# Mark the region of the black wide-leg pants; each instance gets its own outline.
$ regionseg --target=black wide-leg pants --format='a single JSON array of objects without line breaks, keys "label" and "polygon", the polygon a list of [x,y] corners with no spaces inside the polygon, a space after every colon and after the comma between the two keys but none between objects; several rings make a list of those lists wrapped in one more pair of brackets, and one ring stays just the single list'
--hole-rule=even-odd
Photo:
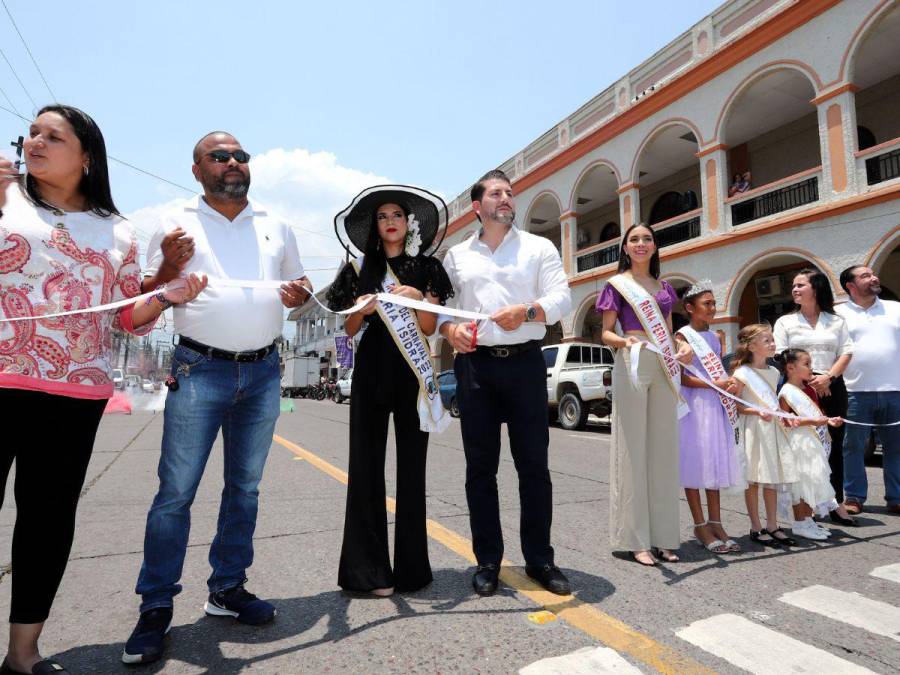
[{"label": "black wide-leg pants", "polygon": [[[413,591],[428,585],[432,580],[427,544],[425,494],[428,434],[420,431],[417,408],[418,383],[404,362],[407,372],[397,372],[393,383],[378,382],[377,371],[355,370],[351,400],[349,470],[346,511],[338,583],[345,590],[363,591],[391,587],[398,591]],[[389,553],[384,472],[389,418],[393,414],[397,451],[397,486],[394,546],[394,565],[392,570]]]},{"label": "black wide-leg pants", "polygon": [[507,423],[511,451],[519,480],[521,548],[527,565],[541,565],[554,563],[554,552],[550,544],[552,513],[552,485],[548,465],[548,403],[546,387],[546,366],[540,349],[536,344],[534,348],[503,358],[481,349],[471,353],[457,355],[454,366],[457,382],[457,395],[466,460],[466,492],[469,509],[474,553],[479,564],[500,564],[504,549],[500,518],[497,479],[501,443],[500,438],[501,424]]},{"label": "black wide-leg pants", "polygon": [[[73,540],[77,506],[106,400],[81,399],[35,391],[0,388],[0,404],[6,421],[4,435],[0,447],[0,507],[12,463],[16,463],[14,490],[16,513],[11,552],[12,570],[10,623],[31,624],[46,621],[66,567]],[[39,422],[28,424],[28,418]]]}]

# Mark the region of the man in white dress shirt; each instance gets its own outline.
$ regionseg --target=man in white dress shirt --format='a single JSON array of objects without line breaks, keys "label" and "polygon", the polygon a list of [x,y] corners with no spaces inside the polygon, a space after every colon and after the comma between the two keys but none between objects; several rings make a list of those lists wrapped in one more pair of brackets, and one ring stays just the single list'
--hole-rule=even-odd
[{"label": "man in white dress shirt", "polygon": [[295,307],[305,301],[311,288],[301,264],[294,234],[289,225],[246,198],[250,183],[249,156],[231,134],[213,131],[195,145],[192,170],[205,193],[165,215],[148,248],[148,266],[143,286],[146,291],[185,273],[202,272],[215,279],[285,281],[279,294],[269,289],[243,288],[212,284],[188,307],[174,309],[175,330],[180,337],[174,356],[165,409],[162,448],[158,471],[160,486],[147,518],[143,562],[135,591],[142,596],[141,616],[125,647],[122,658],[125,663],[145,663],[157,660],[163,654],[163,640],[172,620],[174,596],[178,593],[190,527],[190,508],[212,447],[221,428],[224,442],[224,482],[217,531],[208,556],[213,571],[208,581],[209,596],[205,608],[207,615],[233,617],[242,623],[257,625],[273,620],[276,608],[245,590],[246,570],[251,566],[258,503],[258,489],[279,411],[280,371],[276,339],[282,333],[283,307]]},{"label": "man in white dress shirt", "polygon": [[453,322],[447,315],[439,318],[439,330],[457,352],[454,367],[467,468],[466,489],[474,551],[478,564],[472,585],[481,596],[496,592],[503,547],[496,476],[499,464],[501,423],[507,423],[511,451],[519,477],[521,544],[528,574],[549,590],[560,595],[570,593],[569,581],[555,565],[550,538],[552,515],[552,487],[548,464],[549,437],[545,363],[540,347],[547,325],[557,323],[571,308],[570,290],[558,251],[549,240],[515,228],[515,206],[511,183],[502,171],[490,171],[471,189],[472,207],[483,226],[478,234],[449,249],[443,263],[455,290],[457,308],[489,314],[492,320],[480,322],[475,333],[471,324]]},{"label": "man in white dress shirt", "polygon": [[[840,274],[840,284],[850,296],[850,301],[835,308],[837,313],[844,317],[855,346],[854,355],[844,374],[848,395],[848,420],[884,425],[900,420],[900,302],[880,300],[881,284],[873,269],[858,264],[846,269]],[[867,497],[867,479],[864,456],[872,428],[848,424],[843,448],[845,505],[849,511],[861,512]],[[886,501],[889,512],[900,514],[900,426],[880,426],[875,430],[883,446],[883,469]]]}]

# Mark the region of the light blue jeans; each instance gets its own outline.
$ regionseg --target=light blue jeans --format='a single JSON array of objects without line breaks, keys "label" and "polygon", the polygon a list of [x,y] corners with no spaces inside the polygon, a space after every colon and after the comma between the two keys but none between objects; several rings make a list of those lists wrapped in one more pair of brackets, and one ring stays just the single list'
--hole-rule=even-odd
[{"label": "light blue jeans", "polygon": [[190,509],[215,439],[221,427],[224,443],[224,482],[216,534],[208,556],[212,572],[207,584],[211,593],[234,587],[245,581],[245,574],[253,559],[253,538],[258,510],[258,487],[271,443],[280,405],[279,355],[276,349],[260,361],[243,363],[214,358],[179,345],[173,356],[172,374],[177,377],[179,388],[167,393],[161,456],[158,469],[160,485],[148,515],[144,544],[144,558],[136,588],[142,598],[141,611],[173,605],[173,597],[181,591],[180,581],[190,529]]},{"label": "light blue jeans", "polygon": [[[864,459],[865,450],[871,433],[871,427],[864,427],[848,424],[843,447],[845,500],[855,501],[861,504],[866,502],[868,485]],[[866,423],[885,424],[900,420],[900,391],[888,392],[848,392],[848,408],[847,419]],[[883,447],[883,469],[885,489],[885,500],[889,506],[900,504],[900,426],[876,426],[876,434]]]}]

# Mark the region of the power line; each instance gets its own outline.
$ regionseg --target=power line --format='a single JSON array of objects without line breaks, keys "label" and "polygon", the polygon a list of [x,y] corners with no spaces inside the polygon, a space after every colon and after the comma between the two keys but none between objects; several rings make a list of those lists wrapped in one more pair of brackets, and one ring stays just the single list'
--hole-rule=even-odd
[{"label": "power line", "polygon": [[0,55],[6,62],[13,74],[16,79],[31,102],[35,109],[39,108],[15,70],[6,55],[0,47]]},{"label": "power line", "polygon": [[14,104],[10,98],[2,88],[1,86],[0,89],[0,94],[2,94],[5,99],[13,109],[17,111],[13,114],[19,114],[17,110],[15,109],[15,105]]},{"label": "power line", "polygon": [[45,86],[50,94],[53,101],[57,101],[58,100],[47,81],[42,71],[38,65],[27,43],[24,38],[4,0],[0,0],[0,5],[1,3],[11,22],[41,78]]}]

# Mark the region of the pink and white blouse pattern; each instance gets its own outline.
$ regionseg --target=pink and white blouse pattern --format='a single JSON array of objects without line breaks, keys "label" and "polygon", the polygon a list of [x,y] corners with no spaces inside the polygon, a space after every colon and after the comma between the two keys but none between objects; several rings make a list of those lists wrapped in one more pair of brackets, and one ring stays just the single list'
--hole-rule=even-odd
[{"label": "pink and white blouse pattern", "polygon": [[[37,208],[26,200],[18,188],[11,186],[7,192],[7,201],[0,224],[0,317],[38,316],[105,304],[141,294],[137,244],[130,226],[122,218],[115,216],[104,218],[89,212],[63,213]],[[132,309],[130,305],[113,312],[94,312],[30,321],[0,322],[0,387],[33,390],[79,398],[98,399],[110,397],[113,392],[110,357],[112,327],[141,335],[149,333],[154,321],[135,329],[132,323]]]}]

